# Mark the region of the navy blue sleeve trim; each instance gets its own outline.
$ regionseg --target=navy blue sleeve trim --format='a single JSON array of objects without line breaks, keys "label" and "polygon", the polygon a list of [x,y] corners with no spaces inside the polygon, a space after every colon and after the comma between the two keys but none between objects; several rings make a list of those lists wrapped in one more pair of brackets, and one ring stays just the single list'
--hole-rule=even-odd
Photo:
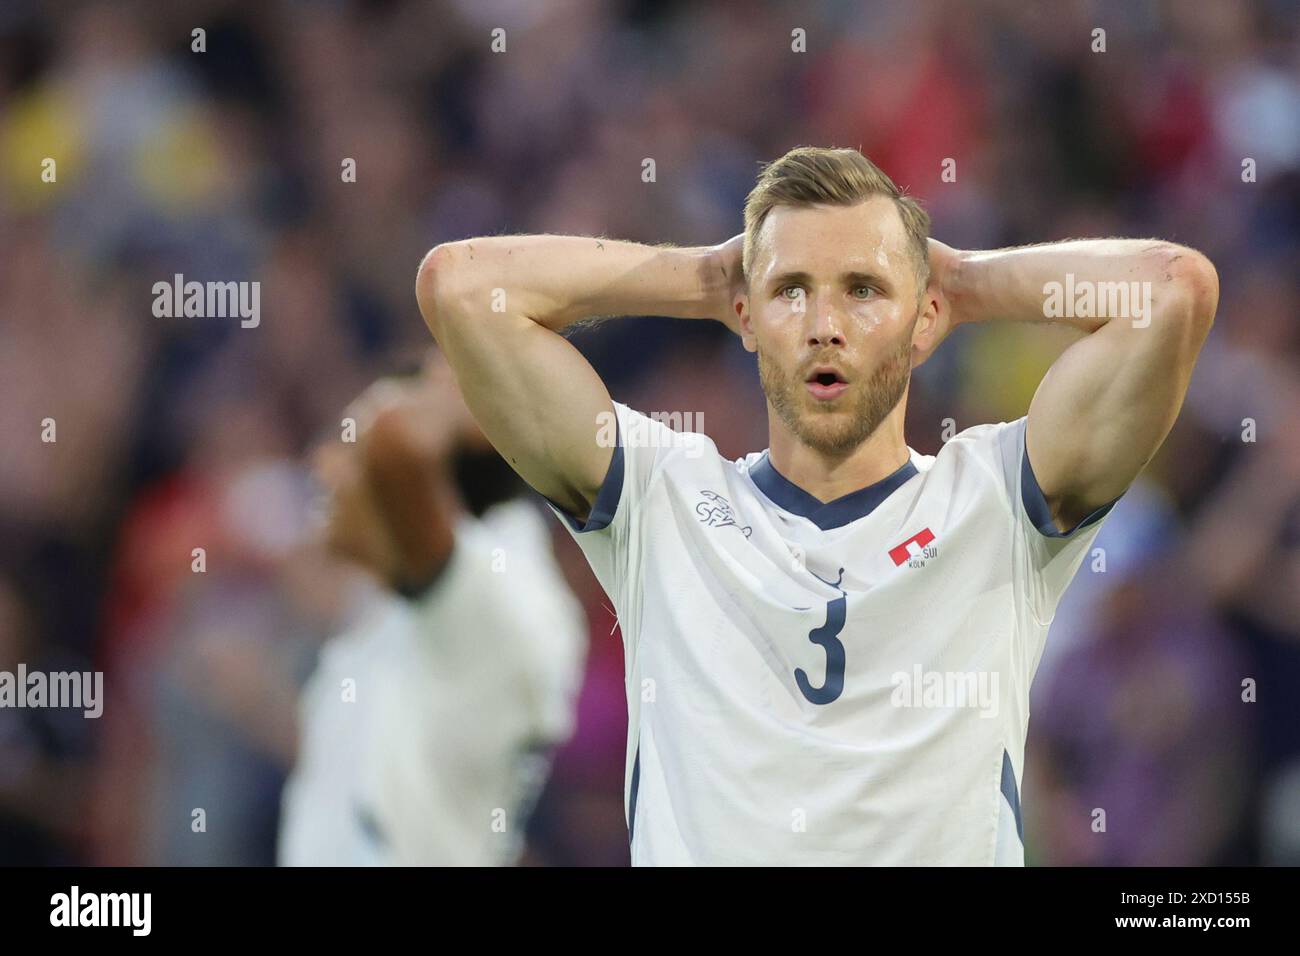
[{"label": "navy blue sleeve trim", "polygon": [[1022,817],[1017,785],[1012,765],[1007,751],[1004,749],[1001,778],[1001,791],[1011,808],[1018,835],[1023,845],[1024,839]]},{"label": "navy blue sleeve trim", "polygon": [[575,533],[582,533],[606,529],[614,518],[621,497],[624,478],[624,456],[621,435],[621,428],[616,419],[616,441],[610,464],[589,515],[585,523],[581,522],[562,506],[548,498],[546,500],[566,522]]},{"label": "navy blue sleeve trim", "polygon": [[1093,511],[1074,526],[1065,532],[1060,531],[1056,526],[1040,486],[1031,466],[1024,437],[1025,429],[1021,428],[1021,496],[1023,505],[1028,516],[1039,532],[1045,536],[1053,538],[1067,538],[1083,528],[1095,523],[1103,518],[1115,505],[1119,497]]},{"label": "navy blue sleeve trim", "polygon": [[634,844],[636,813],[639,785],[640,768],[639,755],[639,741],[635,757],[630,790],[630,802],[628,818],[629,836],[629,847]]}]

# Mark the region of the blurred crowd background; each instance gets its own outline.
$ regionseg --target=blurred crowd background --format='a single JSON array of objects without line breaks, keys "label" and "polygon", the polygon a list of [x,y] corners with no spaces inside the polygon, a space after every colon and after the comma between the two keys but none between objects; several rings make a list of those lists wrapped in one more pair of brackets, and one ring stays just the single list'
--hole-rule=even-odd
[{"label": "blurred crowd background", "polygon": [[[1101,532],[1105,569],[1086,561],[1055,622],[1035,685],[1024,801],[1031,864],[1300,864],[1300,6],[1293,0],[1174,2],[652,2],[644,0],[375,0],[360,2],[7,3],[0,20],[0,668],[103,669],[107,701],[99,721],[61,710],[0,710],[0,863],[270,864],[281,788],[293,756],[295,695],[340,612],[337,574],[305,533],[312,492],[304,454],[396,353],[429,343],[412,294],[417,263],[434,243],[494,232],[561,232],[704,245],[735,235],[759,164],[798,144],[857,146],[929,207],[936,236],[959,248],[987,248],[1077,236],[1158,236],[1200,248],[1218,265],[1223,290],[1218,317],[1175,432]],[[591,648],[574,739],[561,751],[531,827],[527,862],[554,865],[626,863],[622,792],[626,719],[621,646],[607,600],[557,522],[556,550],[590,618]],[[577,338],[618,399],[641,409],[691,411],[730,457],[766,446],[765,412],[752,357],[719,325],[643,318],[600,324]],[[945,429],[1022,416],[1038,379],[1070,338],[1054,329],[961,328],[914,380],[908,423],[911,447],[934,454]],[[152,285],[179,272],[189,280],[260,280],[262,320],[154,318]],[[191,808],[208,808],[207,838],[191,838]],[[57,159],[57,182],[41,181],[43,158]],[[193,548],[206,548],[206,573],[191,571]],[[56,420],[57,442],[40,441],[44,418]],[[791,50],[794,29],[806,30],[806,53]],[[191,51],[196,27],[206,29],[206,52]]]}]

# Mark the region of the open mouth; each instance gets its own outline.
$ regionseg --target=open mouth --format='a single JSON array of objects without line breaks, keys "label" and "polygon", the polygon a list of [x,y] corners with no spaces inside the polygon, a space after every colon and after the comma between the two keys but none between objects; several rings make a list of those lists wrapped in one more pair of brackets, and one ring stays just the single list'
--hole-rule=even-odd
[{"label": "open mouth", "polygon": [[815,369],[807,380],[806,386],[815,399],[824,401],[834,399],[847,389],[848,385],[844,378],[836,369],[829,367],[820,367]]}]

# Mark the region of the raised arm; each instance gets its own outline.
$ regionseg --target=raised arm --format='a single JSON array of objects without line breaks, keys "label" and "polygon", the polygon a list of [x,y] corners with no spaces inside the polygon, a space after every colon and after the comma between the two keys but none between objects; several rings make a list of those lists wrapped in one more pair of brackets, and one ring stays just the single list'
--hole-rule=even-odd
[{"label": "raised arm", "polygon": [[453,550],[455,522],[461,507],[452,472],[452,458],[460,448],[474,445],[477,431],[457,392],[449,370],[435,371],[432,360],[421,376],[381,379],[367,388],[343,413],[355,423],[355,442],[323,441],[312,454],[318,479],[331,495],[323,530],[329,549],[369,570],[390,588],[403,592],[422,589],[440,574]]},{"label": "raised arm", "polygon": [[612,459],[613,444],[598,442],[603,416],[613,412],[611,398],[596,372],[561,332],[572,324],[591,317],[644,314],[686,318],[723,318],[738,276],[727,274],[718,247],[680,248],[655,247],[605,239],[541,235],[480,238],[436,246],[424,259],[417,278],[417,296],[423,317],[455,373],[465,400],[487,438],[529,485],[578,517],[588,515]]},{"label": "raised arm", "polygon": [[1157,451],[1177,419],[1199,351],[1213,322],[1218,300],[1218,275],[1208,258],[1193,250],[1163,241],[1109,239],[1072,241],[989,252],[959,252],[934,242],[931,256],[940,297],[950,308],[950,325],[998,319],[1066,323],[1086,333],[1059,356],[1039,386],[1029,409],[1025,449],[1058,529],[1066,532],[1093,511],[1122,494]]},{"label": "raised arm", "polygon": [[387,539],[392,560],[387,582],[400,591],[419,591],[441,573],[452,553],[457,517],[462,508],[453,473],[454,455],[482,441],[444,361],[431,353],[420,376],[376,382],[348,410],[358,423],[357,451],[370,494]]}]

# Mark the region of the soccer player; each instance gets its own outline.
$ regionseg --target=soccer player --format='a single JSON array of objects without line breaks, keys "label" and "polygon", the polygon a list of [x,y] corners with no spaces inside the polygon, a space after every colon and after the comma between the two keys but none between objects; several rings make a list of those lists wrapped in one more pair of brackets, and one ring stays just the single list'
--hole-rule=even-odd
[{"label": "soccer player", "polygon": [[[1080,240],[985,252],[959,251],[928,238],[928,214],[856,150],[799,147],[765,167],[746,202],[743,235],[713,248],[667,248],[580,237],[504,236],[440,244],[425,257],[416,282],[419,304],[487,438],[565,520],[615,606],[624,636],[630,723],[625,777],[633,864],[1024,864],[1019,790],[1028,720],[1028,691],[1055,607],[1112,505],[1151,459],[1174,422],[1217,304],[1217,276],[1208,259],[1193,250],[1157,240]],[[678,436],[658,421],[618,403],[562,332],[581,318],[628,314],[722,320],[757,357],[769,423],[769,449],[729,462],[702,436]],[[909,449],[902,434],[910,375],[959,323],[1064,321],[1083,333],[1053,364],[1023,419],[968,427],[931,457]]]},{"label": "soccer player", "polygon": [[[433,360],[421,378],[378,381],[345,413],[356,422],[356,443],[330,442],[318,448],[316,465],[330,501],[324,531],[329,549],[369,574],[372,585],[350,627],[327,643],[301,699],[299,760],[284,793],[279,855],[281,865],[493,865],[515,863],[523,850],[524,821],[542,785],[550,751],[570,734],[587,639],[584,618],[555,561],[545,518],[534,505],[518,499],[495,504],[478,519],[465,512],[457,486],[455,463],[480,460],[473,447],[486,445],[467,413],[446,367]],[[470,492],[478,497],[493,480],[480,462]]]}]

